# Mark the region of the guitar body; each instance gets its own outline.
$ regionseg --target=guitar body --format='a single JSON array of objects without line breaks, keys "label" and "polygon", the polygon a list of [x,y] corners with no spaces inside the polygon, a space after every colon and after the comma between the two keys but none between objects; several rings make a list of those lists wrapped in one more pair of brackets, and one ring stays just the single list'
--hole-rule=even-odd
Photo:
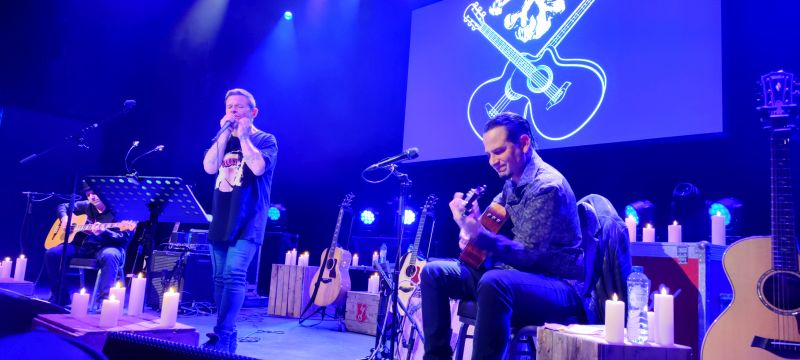
[{"label": "guitar body", "polygon": [[[508,218],[507,210],[503,206],[496,203],[491,203],[480,217],[479,220],[482,226],[488,231],[495,234],[498,233]],[[489,253],[478,247],[474,242],[470,242],[465,247],[459,256],[459,260],[464,264],[474,269],[479,269],[488,257]]]},{"label": "guitar body", "polygon": [[[63,243],[64,239],[65,231],[61,229],[61,220],[59,217],[52,225],[45,240],[44,247],[48,250]],[[68,239],[68,243],[72,243],[76,234],[75,227],[83,225],[87,222],[87,215],[73,215],[72,218],[71,233]]]},{"label": "guitar body", "polygon": [[[404,255],[401,261],[402,265],[399,276],[399,284],[398,301],[407,308],[410,304],[410,300],[420,281],[420,272],[427,262],[419,258],[416,259],[413,265],[411,263],[411,259],[412,253],[409,252]],[[398,308],[398,312],[401,316],[405,316],[405,312],[402,308]],[[417,256],[415,253],[413,256]]]},{"label": "guitar body", "polygon": [[321,279],[314,303],[319,306],[326,306],[332,304],[338,304],[345,300],[347,292],[351,289],[351,283],[349,273],[349,269],[351,261],[351,254],[347,251],[337,246],[329,257],[330,248],[326,248],[321,255],[320,267],[313,277],[309,292],[313,293],[315,284],[321,276]]},{"label": "guitar body", "polygon": [[[765,359],[800,358],[800,348],[788,346],[783,349],[789,353],[772,352],[751,345],[755,336],[767,339],[800,342],[800,330],[797,317],[787,313],[800,310],[800,274],[789,272],[773,272],[772,267],[772,237],[754,237],[741,240],[731,245],[724,255],[723,264],[727,275],[732,285],[734,296],[732,303],[714,322],[707,333],[702,346],[702,358],[706,360],[727,359]],[[783,303],[785,315],[772,310],[766,303]],[[778,283],[783,284],[784,298],[779,296],[772,285]]]},{"label": "guitar body", "polygon": [[583,59],[562,59],[555,48],[547,47],[538,58],[526,53],[521,54],[533,70],[529,70],[533,76],[529,77],[513,63],[509,61],[500,75],[479,85],[473,93],[468,104],[468,115],[471,127],[479,138],[485,122],[499,113],[509,111],[517,113],[530,121],[538,134],[549,140],[563,140],[580,131],[595,115],[603,101],[606,88],[606,76],[602,68],[592,61]]}]

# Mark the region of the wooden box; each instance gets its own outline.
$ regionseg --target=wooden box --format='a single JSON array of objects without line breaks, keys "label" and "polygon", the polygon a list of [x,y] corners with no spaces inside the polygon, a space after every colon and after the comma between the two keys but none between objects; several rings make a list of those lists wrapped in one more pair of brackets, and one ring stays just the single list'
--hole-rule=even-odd
[{"label": "wooden box", "polygon": [[0,288],[12,291],[27,296],[33,296],[34,292],[34,284],[29,281],[17,281],[12,278],[4,278],[0,280]]},{"label": "wooden box", "polygon": [[375,336],[377,323],[380,298],[379,294],[372,294],[367,292],[357,291],[349,291],[347,294],[345,320],[345,325],[348,331],[371,335]]},{"label": "wooden box", "polygon": [[602,335],[594,335],[574,334],[563,331],[554,330],[549,327],[542,326],[537,328],[537,345],[536,360],[543,360],[553,359],[594,360],[692,360],[692,349],[686,346],[676,345],[669,347],[660,347],[652,343],[641,345],[635,345],[627,342],[623,344],[608,344]]},{"label": "wooden box", "polygon": [[688,345],[698,354],[705,334],[713,322],[732,300],[731,286],[724,273],[721,260],[726,247],[721,245],[714,245],[704,241],[695,243],[631,243],[632,265],[643,266],[644,272],[651,281],[651,292],[656,291],[661,284],[667,286],[673,294],[680,290],[674,299],[675,315],[675,342]]},{"label": "wooden box", "polygon": [[111,328],[99,328],[100,314],[91,314],[84,318],[77,319],[68,314],[42,314],[33,319],[33,328],[42,328],[54,333],[74,338],[86,344],[90,347],[100,352],[104,346],[108,332],[115,331],[133,332],[139,335],[195,346],[199,345],[199,334],[194,327],[179,323],[173,328],[160,328],[159,318],[153,315],[145,314],[139,317],[123,316],[119,319],[118,326]]},{"label": "wooden box", "polygon": [[268,315],[296,318],[299,318],[303,310],[310,300],[310,295],[309,288],[318,268],[317,266],[307,266],[303,267],[299,266],[278,264],[273,264],[272,269],[270,283],[270,288],[268,302]]}]

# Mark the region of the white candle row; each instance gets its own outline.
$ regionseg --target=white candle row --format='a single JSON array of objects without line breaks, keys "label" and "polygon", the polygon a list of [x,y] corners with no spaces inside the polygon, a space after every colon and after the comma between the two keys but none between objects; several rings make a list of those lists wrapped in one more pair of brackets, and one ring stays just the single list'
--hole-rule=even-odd
[{"label": "white candle row", "polygon": [[27,265],[27,259],[23,253],[16,260],[16,264],[14,265],[10,257],[6,257],[3,261],[0,262],[0,278],[8,279],[11,278],[12,272],[12,265],[14,268],[13,280],[18,281],[24,281]]},{"label": "white candle row", "polygon": [[[673,296],[669,294],[662,288],[661,293],[655,295],[654,306],[654,312],[648,312],[648,341],[653,342],[661,346],[674,346],[674,305]],[[625,304],[617,299],[617,295],[615,293],[612,299],[606,300],[605,307],[605,338],[608,343],[624,343],[624,318]]]},{"label": "white candle row", "polygon": [[[725,230],[724,217],[718,214],[711,217],[712,229],[711,236],[712,244],[719,245],[726,245],[725,236]],[[675,220],[672,225],[668,225],[668,243],[682,243],[682,226]],[[628,231],[630,242],[637,242],[637,234],[636,230],[637,226],[636,220],[632,216],[628,216],[625,220],[626,227]],[[655,230],[651,224],[646,224],[642,229],[642,242],[655,242]]]},{"label": "white candle row", "polygon": [[286,265],[309,266],[309,259],[310,255],[307,251],[303,253],[298,256],[297,249],[293,249],[286,252],[284,265]]},{"label": "white candle row", "polygon": [[299,256],[297,265],[300,266],[308,266],[309,264],[309,252],[305,252]]}]

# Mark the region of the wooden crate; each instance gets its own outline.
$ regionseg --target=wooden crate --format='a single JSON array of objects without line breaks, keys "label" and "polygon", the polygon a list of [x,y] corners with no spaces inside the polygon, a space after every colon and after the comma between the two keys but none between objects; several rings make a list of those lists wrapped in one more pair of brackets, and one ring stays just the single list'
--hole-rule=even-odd
[{"label": "wooden crate", "polygon": [[345,325],[348,331],[371,335],[376,335],[376,329],[380,298],[378,294],[371,294],[367,292],[359,291],[348,291],[346,301]]},{"label": "wooden crate", "polygon": [[310,299],[309,287],[318,268],[317,266],[308,266],[304,267],[291,265],[273,264],[272,269],[270,283],[270,289],[268,303],[268,315],[296,318],[299,318],[303,310]]},{"label": "wooden crate", "polygon": [[34,292],[34,284],[29,281],[17,281],[12,278],[4,278],[0,280],[0,288],[12,291],[27,296],[33,296]]},{"label": "wooden crate", "polygon": [[536,359],[541,360],[554,359],[559,360],[563,359],[586,360],[640,360],[644,359],[653,360],[692,360],[692,349],[686,346],[676,345],[669,347],[661,347],[652,343],[637,345],[628,343],[622,344],[608,344],[602,335],[581,335],[555,330],[542,326],[537,328],[537,346]]},{"label": "wooden crate", "polygon": [[139,335],[157,338],[164,340],[195,346],[199,345],[199,334],[195,328],[181,323],[176,323],[175,327],[170,329],[160,328],[159,318],[145,313],[141,317],[123,316],[119,319],[118,326],[111,328],[99,328],[100,314],[91,314],[84,318],[77,319],[68,314],[42,314],[33,319],[33,328],[42,328],[54,333],[74,338],[86,344],[97,351],[102,351],[108,332],[115,331],[133,332]]}]

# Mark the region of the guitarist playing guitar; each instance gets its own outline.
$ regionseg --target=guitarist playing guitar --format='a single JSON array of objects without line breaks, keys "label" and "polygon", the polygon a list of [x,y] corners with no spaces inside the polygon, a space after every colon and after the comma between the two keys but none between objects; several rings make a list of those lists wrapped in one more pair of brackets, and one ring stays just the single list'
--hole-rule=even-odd
[{"label": "guitarist playing guitar", "polygon": [[[566,180],[557,170],[543,161],[535,151],[530,122],[518,114],[502,113],[487,121],[483,133],[483,144],[491,166],[505,182],[502,192],[492,201],[491,210],[479,219],[476,190],[466,198],[463,193],[456,193],[449,205],[454,220],[460,227],[459,245],[466,250],[470,245],[491,255],[488,262],[477,256],[465,254],[460,262],[449,260],[428,261],[421,274],[422,305],[426,358],[448,358],[453,354],[449,344],[450,324],[449,299],[475,300],[477,309],[472,358],[502,358],[508,344],[511,326],[540,325],[546,322],[576,322],[583,311],[578,292],[565,280],[576,280],[583,277],[583,256],[575,196]],[[513,225],[511,237],[492,233],[504,217],[503,212],[507,213],[509,222]]]},{"label": "guitarist playing guitar", "polygon": [[794,83],[792,73],[775,72],[762,76],[761,80],[764,93],[764,106],[758,109],[768,114],[763,119],[765,127],[771,131],[772,207],[772,237],[752,237],[738,241],[729,247],[723,256],[723,265],[734,292],[734,299],[730,305],[711,326],[703,342],[702,355],[704,360],[727,359],[800,359],[800,279],[798,251],[791,191],[790,138],[796,124],[792,124],[800,111],[794,101]]}]

